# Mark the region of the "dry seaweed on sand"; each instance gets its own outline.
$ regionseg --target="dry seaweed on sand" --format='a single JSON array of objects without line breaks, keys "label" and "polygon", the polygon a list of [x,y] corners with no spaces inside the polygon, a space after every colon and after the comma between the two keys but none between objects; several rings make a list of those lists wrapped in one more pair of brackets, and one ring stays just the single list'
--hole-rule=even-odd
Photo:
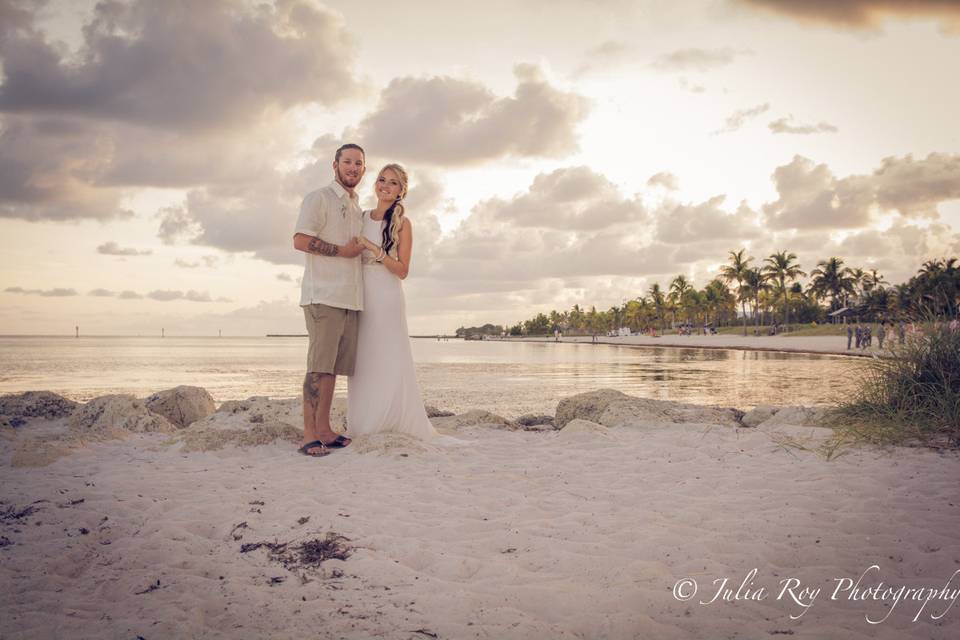
[{"label": "dry seaweed on sand", "polygon": [[262,548],[267,549],[269,559],[280,564],[290,571],[313,569],[319,568],[324,561],[332,559],[345,560],[351,555],[352,548],[345,543],[350,541],[345,536],[329,531],[324,537],[311,539],[300,543],[290,542],[255,542],[241,544],[240,553],[247,553]]},{"label": "dry seaweed on sand", "polygon": [[15,506],[11,505],[0,512],[0,522],[8,523],[15,521],[19,521],[32,515],[37,511],[37,506],[35,508],[34,503],[18,510]]}]

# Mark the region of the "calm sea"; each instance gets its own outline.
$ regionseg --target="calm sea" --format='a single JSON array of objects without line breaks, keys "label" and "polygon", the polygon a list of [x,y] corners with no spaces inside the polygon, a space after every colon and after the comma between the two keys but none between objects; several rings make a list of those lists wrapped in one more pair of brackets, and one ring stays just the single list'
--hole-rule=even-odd
[{"label": "calm sea", "polygon": [[[414,357],[425,402],[454,412],[479,407],[512,417],[529,412],[553,413],[559,398],[608,386],[637,396],[747,408],[760,404],[817,404],[835,401],[852,387],[851,377],[864,363],[858,359],[832,356],[687,348],[626,347],[609,345],[462,341],[458,340],[412,339]],[[299,395],[304,373],[306,338],[217,337],[17,337],[0,337],[0,394],[45,389],[82,401],[107,393],[130,393],[140,396],[181,384],[203,386],[219,401],[255,396],[292,397]],[[338,380],[338,394],[346,394],[346,379]]]}]

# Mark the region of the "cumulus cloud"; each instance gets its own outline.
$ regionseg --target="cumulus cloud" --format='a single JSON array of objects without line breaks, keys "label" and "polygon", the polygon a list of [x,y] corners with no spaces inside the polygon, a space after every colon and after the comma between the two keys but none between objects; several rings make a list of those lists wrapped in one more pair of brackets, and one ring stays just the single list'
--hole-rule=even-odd
[{"label": "cumulus cloud", "polygon": [[650,177],[647,181],[647,186],[654,187],[660,187],[670,191],[674,191],[678,189],[679,185],[677,177],[673,174],[669,172],[658,172]]},{"label": "cumulus cloud", "polygon": [[97,247],[97,253],[106,255],[125,256],[135,256],[148,255],[152,254],[152,250],[138,250],[134,248],[120,246],[114,241],[109,241]]},{"label": "cumulus cloud", "polygon": [[838,131],[837,127],[829,123],[822,121],[816,124],[793,124],[793,115],[769,122],[768,126],[771,131],[776,134],[805,134],[828,133],[834,133]]},{"label": "cumulus cloud", "polygon": [[92,126],[62,118],[3,116],[0,120],[0,217],[33,220],[60,220],[82,218],[103,220],[132,217],[132,212],[120,207],[121,189],[97,187],[97,181],[106,171],[112,146],[104,127],[97,125]]},{"label": "cumulus cloud", "polygon": [[351,70],[353,42],[337,14],[311,1],[285,1],[253,7],[237,0],[217,0],[206,2],[136,0],[132,2],[102,2],[96,5],[91,21],[83,29],[83,45],[76,56],[47,41],[42,32],[21,25],[0,42],[5,78],[0,88],[0,110],[7,112],[58,113],[170,129],[221,128],[254,117],[271,107],[286,108],[297,104],[317,102],[331,106],[360,91]]},{"label": "cumulus cloud", "polygon": [[297,133],[283,110],[302,105],[335,106],[366,91],[353,74],[350,52],[354,45],[339,16],[312,0],[284,0],[255,6],[239,0],[217,0],[202,3],[133,1],[129,2],[100,2],[82,31],[82,44],[77,51],[66,50],[34,25],[34,15],[43,3],[15,5],[5,1],[0,54],[4,73],[0,83],[0,216],[31,220],[108,219],[133,215],[119,205],[133,187],[195,187],[208,184],[242,184],[256,179],[286,156]]},{"label": "cumulus cloud", "polygon": [[509,200],[494,198],[481,203],[474,212],[477,217],[517,227],[533,227],[562,230],[596,230],[619,224],[631,224],[641,222],[646,218],[646,211],[639,197],[625,198],[620,195],[617,187],[605,177],[584,166],[557,169],[549,173],[537,175],[527,191]]},{"label": "cumulus cloud", "polygon": [[931,153],[924,159],[915,161],[910,153],[903,158],[889,157],[883,159],[880,166],[873,174],[872,178],[876,187],[877,204],[884,209],[894,209],[907,216],[937,217],[936,207],[942,202],[960,198],[960,154]]},{"label": "cumulus cloud", "polygon": [[142,295],[134,291],[129,290],[125,290],[120,293],[118,297],[121,299],[142,299],[143,297]]},{"label": "cumulus cloud", "polygon": [[77,291],[71,288],[56,288],[43,290],[39,289],[27,289],[17,286],[5,288],[5,292],[27,295],[37,295],[43,297],[68,297],[78,295]]},{"label": "cumulus cloud", "polygon": [[674,244],[687,244],[708,241],[742,241],[760,237],[759,214],[751,209],[746,203],[741,203],[735,212],[729,213],[723,210],[721,206],[725,200],[725,195],[719,195],[697,204],[664,204],[654,215],[657,221],[657,238],[665,243]]},{"label": "cumulus cloud", "polygon": [[101,288],[97,288],[88,292],[87,296],[100,297],[115,297],[116,293],[112,291],[105,289]]},{"label": "cumulus cloud", "polygon": [[736,111],[727,118],[723,127],[714,133],[726,133],[738,130],[749,121],[768,111],[770,107],[769,102],[753,107]]},{"label": "cumulus cloud", "polygon": [[698,71],[702,72],[732,64],[737,56],[750,55],[754,52],[747,50],[738,50],[730,48],[709,49],[693,48],[686,48],[677,50],[661,56],[652,63],[655,68],[666,71]]},{"label": "cumulus cloud", "polygon": [[587,100],[576,93],[562,91],[551,85],[536,65],[520,64],[514,68],[518,83],[514,96],[500,98],[479,82],[443,76],[425,78],[407,77],[395,79],[382,91],[377,109],[363,118],[359,125],[346,131],[343,138],[356,140],[385,156],[403,157],[413,162],[440,166],[471,165],[508,156],[557,158],[577,150],[576,127],[589,110]]},{"label": "cumulus cloud", "polygon": [[276,274],[277,281],[278,280],[286,282],[293,282],[294,280],[292,276],[286,273],[280,273]]},{"label": "cumulus cloud", "polygon": [[798,155],[788,164],[774,170],[773,178],[779,194],[778,200],[763,206],[767,221],[774,229],[859,228],[869,224],[877,211],[894,211],[905,217],[937,218],[937,205],[943,202],[960,198],[960,155],[934,153],[921,160],[914,160],[910,154],[902,158],[890,157],[883,159],[879,168],[869,175],[853,175],[838,179],[828,167]]},{"label": "cumulus cloud", "polygon": [[807,23],[819,23],[843,28],[866,29],[877,29],[886,18],[916,19],[921,18],[933,18],[939,20],[945,31],[956,33],[960,33],[960,4],[949,0],[807,0],[801,2],[786,0],[735,0],[739,4],[792,18]]}]

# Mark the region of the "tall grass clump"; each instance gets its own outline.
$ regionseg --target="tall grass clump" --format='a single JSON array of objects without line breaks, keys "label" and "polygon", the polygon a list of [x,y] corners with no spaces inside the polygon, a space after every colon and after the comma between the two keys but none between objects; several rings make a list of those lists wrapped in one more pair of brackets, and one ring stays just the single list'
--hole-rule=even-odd
[{"label": "tall grass clump", "polygon": [[837,430],[838,438],[849,441],[865,441],[877,444],[902,444],[917,442],[925,445],[960,447],[960,330],[942,322],[924,323],[917,331],[908,334],[904,344],[892,344],[889,357],[872,359],[866,368],[851,401],[843,403],[831,412],[829,420]]}]

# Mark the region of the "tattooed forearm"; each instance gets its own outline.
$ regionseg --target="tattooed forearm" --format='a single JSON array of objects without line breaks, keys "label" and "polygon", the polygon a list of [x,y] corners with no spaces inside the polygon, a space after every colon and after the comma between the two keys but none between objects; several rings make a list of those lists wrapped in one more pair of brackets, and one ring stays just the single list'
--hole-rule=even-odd
[{"label": "tattooed forearm", "polygon": [[339,247],[335,244],[329,243],[319,238],[311,237],[307,247],[308,252],[326,256],[334,256],[338,255]]}]

